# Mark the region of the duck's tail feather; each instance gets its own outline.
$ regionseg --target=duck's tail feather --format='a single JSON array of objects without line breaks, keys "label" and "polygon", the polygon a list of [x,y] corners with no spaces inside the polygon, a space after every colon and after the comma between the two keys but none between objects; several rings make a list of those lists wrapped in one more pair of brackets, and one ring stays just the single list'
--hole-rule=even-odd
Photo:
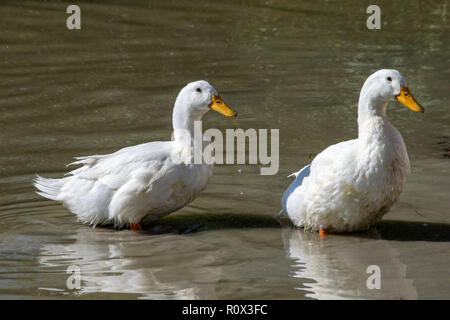
[{"label": "duck's tail feather", "polygon": [[36,193],[44,197],[49,199],[58,201],[60,200],[58,196],[60,192],[60,190],[64,183],[64,179],[54,179],[44,178],[36,174],[36,176],[33,181],[33,185],[40,191],[36,192]]}]

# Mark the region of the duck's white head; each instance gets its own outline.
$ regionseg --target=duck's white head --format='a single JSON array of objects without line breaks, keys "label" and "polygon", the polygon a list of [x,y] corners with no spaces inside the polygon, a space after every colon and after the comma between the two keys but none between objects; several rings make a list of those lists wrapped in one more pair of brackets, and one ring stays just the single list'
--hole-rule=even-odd
[{"label": "duck's white head", "polygon": [[383,69],[374,73],[368,77],[363,86],[360,94],[359,107],[359,114],[363,113],[383,115],[385,114],[385,110],[388,102],[396,100],[399,101],[407,107],[414,111],[423,113],[424,109],[414,98],[407,87],[405,79],[398,70],[390,69]]},{"label": "duck's white head", "polygon": [[173,138],[175,141],[188,142],[193,138],[194,122],[201,120],[202,116],[211,109],[229,117],[234,117],[238,114],[232,110],[222,99],[215,88],[206,81],[201,80],[187,84],[180,92],[177,97],[173,111],[172,121],[174,131]]},{"label": "duck's white head", "polygon": [[204,114],[211,109],[216,111],[226,116],[232,117],[237,116],[237,113],[232,110],[222,99],[214,87],[206,81],[202,80],[188,83],[179,93],[175,103],[175,107],[178,113],[196,120],[200,118]]}]

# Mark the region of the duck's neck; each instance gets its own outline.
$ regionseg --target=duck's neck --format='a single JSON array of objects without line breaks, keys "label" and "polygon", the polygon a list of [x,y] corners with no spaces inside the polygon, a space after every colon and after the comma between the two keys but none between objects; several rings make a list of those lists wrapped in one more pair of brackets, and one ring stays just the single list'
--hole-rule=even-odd
[{"label": "duck's neck", "polygon": [[202,120],[203,112],[196,112],[188,109],[183,99],[179,99],[176,100],[173,112],[172,120],[174,132],[174,141],[182,143],[189,144],[193,141],[194,137],[194,122]]},{"label": "duck's neck", "polygon": [[[370,135],[379,134],[383,127],[385,123],[389,123],[386,117],[386,110],[388,102],[381,99],[377,96],[372,93],[371,92],[370,88],[365,88],[365,86],[361,92],[359,101],[358,106],[358,135],[360,138],[364,136]],[[378,126],[374,126],[375,122],[379,124]]]}]

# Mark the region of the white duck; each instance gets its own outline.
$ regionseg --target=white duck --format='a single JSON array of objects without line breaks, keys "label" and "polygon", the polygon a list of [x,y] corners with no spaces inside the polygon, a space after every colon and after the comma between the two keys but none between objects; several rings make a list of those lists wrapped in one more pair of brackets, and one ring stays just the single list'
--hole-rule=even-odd
[{"label": "white duck", "polygon": [[151,142],[124,148],[112,154],[87,156],[78,158],[73,164],[82,164],[83,166],[66,174],[69,176],[59,179],[48,179],[37,176],[33,185],[40,190],[39,194],[52,200],[60,201],[82,221],[94,226],[100,224],[114,224],[117,228],[129,225],[131,230],[141,230],[141,220],[153,221],[179,209],[192,201],[205,188],[214,166],[205,163],[195,164],[193,157],[194,121],[199,121],[208,110],[212,109],[228,116],[238,115],[225,104],[214,88],[207,81],[197,81],[188,84],[180,92],[175,102],[173,113],[173,141]]},{"label": "white duck", "polygon": [[425,112],[411,94],[402,75],[396,70],[378,70],[366,80],[360,94],[358,109],[358,138],[333,145],[327,148],[315,157],[311,164],[294,174],[296,178],[284,193],[282,199],[283,210],[296,226],[325,234],[329,232],[354,232],[368,229],[387,212],[398,199],[410,170],[409,158],[401,135],[386,117],[387,103],[396,99],[414,111]]}]

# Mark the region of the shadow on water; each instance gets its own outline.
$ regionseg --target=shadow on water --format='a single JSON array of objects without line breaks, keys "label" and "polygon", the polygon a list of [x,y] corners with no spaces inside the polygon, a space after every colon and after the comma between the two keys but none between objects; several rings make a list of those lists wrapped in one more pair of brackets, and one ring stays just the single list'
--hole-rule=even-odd
[{"label": "shadow on water", "polygon": [[[450,224],[445,224],[422,222],[394,221],[395,220],[381,220],[373,227],[370,230],[362,232],[337,234],[342,237],[349,237],[370,238],[382,240],[403,241],[418,241],[441,242],[450,242]],[[292,225],[291,223],[283,220],[281,222],[283,226]]]},{"label": "shadow on water", "polygon": [[[280,223],[273,217],[265,215],[251,214],[199,214],[173,214],[151,223],[144,223],[142,232],[153,235],[174,233],[172,234],[188,234],[196,232],[224,229],[266,228],[280,228]],[[97,228],[112,228],[112,226],[97,226]]]},{"label": "shadow on water", "polygon": [[[268,228],[293,227],[291,222],[284,218],[280,220],[272,216],[256,214],[173,214],[151,223],[143,225],[143,232],[152,235],[171,233],[180,234],[186,234],[211,230],[228,229],[263,228]],[[346,234],[341,234],[341,236],[357,236],[363,238],[373,238],[385,240],[404,241],[450,242],[450,225],[446,224],[386,220],[382,220],[376,224],[373,228],[366,232]]]},{"label": "shadow on water", "polygon": [[381,221],[376,224],[374,228],[383,240],[408,241],[419,241],[442,242],[450,242],[450,224],[443,224],[423,222],[418,222],[396,221],[387,220],[385,221]]},{"label": "shadow on water", "polygon": [[270,216],[253,214],[200,214],[182,215],[171,215],[143,227],[145,231],[152,234],[169,233],[187,234],[195,232],[221,229],[252,228],[279,228],[280,225],[276,219]]}]

